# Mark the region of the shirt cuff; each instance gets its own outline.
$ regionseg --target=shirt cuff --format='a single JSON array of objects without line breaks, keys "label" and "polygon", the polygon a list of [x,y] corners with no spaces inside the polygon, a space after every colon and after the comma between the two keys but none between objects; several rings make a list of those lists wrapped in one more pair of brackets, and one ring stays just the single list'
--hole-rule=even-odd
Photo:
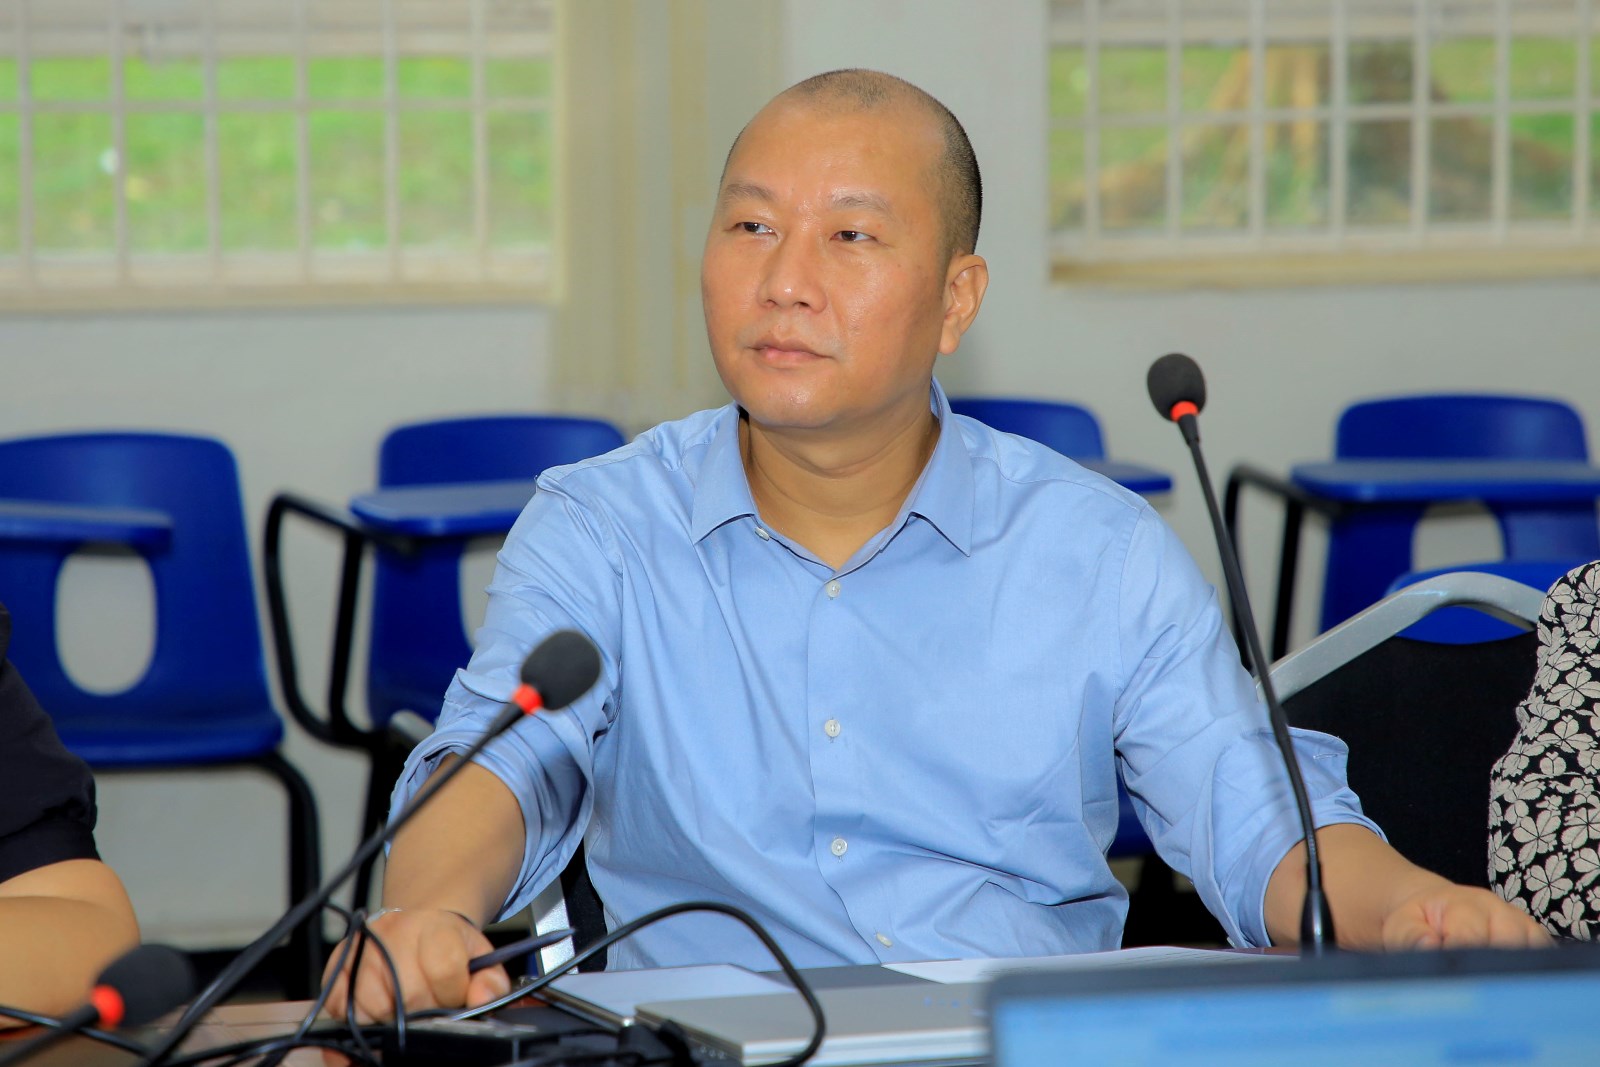
[{"label": "shirt cuff", "polygon": [[[1268,761],[1271,771],[1264,782],[1256,775],[1256,784],[1270,800],[1257,804],[1242,826],[1232,828],[1241,840],[1252,843],[1238,856],[1218,866],[1228,873],[1222,879],[1231,906],[1226,909],[1237,921],[1226,922],[1230,941],[1237,947],[1264,947],[1272,944],[1265,918],[1265,898],[1270,879],[1285,856],[1303,837],[1286,769],[1268,730],[1263,729],[1251,738],[1250,755]],[[1312,810],[1313,823],[1317,828],[1346,823],[1362,825],[1381,839],[1387,840],[1380,827],[1363,814],[1359,799],[1348,784],[1346,774],[1348,747],[1336,737],[1315,731],[1291,729],[1291,735]],[[1235,753],[1230,751],[1218,764],[1218,782],[1231,779],[1229,764]]]},{"label": "shirt cuff", "polygon": [[[526,718],[486,746],[472,761],[495,775],[511,791],[521,810],[524,828],[521,868],[498,917],[516,913],[556,878],[577,847],[581,835],[570,831],[546,842],[542,832],[545,826],[571,827],[580,799],[589,795],[582,775],[573,761],[568,745],[544,715]],[[424,785],[443,755],[463,753],[474,744],[493,715],[455,702],[447,697],[439,728],[410,753],[391,796],[390,820]]]}]

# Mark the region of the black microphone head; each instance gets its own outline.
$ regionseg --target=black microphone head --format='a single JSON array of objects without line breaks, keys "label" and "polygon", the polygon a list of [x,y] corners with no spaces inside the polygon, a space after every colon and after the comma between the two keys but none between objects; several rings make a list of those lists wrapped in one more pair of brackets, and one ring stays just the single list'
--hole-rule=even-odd
[{"label": "black microphone head", "polygon": [[1188,356],[1180,353],[1170,353],[1154,361],[1147,374],[1147,386],[1152,403],[1164,419],[1174,419],[1175,405],[1186,402],[1193,404],[1196,413],[1205,406],[1206,394],[1205,382],[1198,364]]},{"label": "black microphone head", "polygon": [[187,1001],[195,993],[195,975],[187,955],[175,949],[164,945],[146,944],[138,946],[111,963],[100,975],[98,984],[116,990],[123,1002],[122,1026],[139,1026],[153,1021]]},{"label": "black microphone head", "polygon": [[588,691],[598,680],[601,669],[599,652],[593,643],[580,631],[568,629],[551,634],[533,650],[521,666],[521,680],[538,691],[544,708],[553,710],[567,706]]}]

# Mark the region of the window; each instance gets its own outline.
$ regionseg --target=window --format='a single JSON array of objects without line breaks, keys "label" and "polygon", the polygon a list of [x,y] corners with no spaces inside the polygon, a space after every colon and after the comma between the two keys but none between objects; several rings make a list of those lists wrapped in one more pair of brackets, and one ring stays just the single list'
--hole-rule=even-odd
[{"label": "window", "polygon": [[0,8],[0,172],[16,178],[0,182],[0,298],[16,307],[56,300],[273,299],[409,297],[423,291],[464,296],[537,294],[549,281],[554,214],[552,0],[17,0]]},{"label": "window", "polygon": [[1059,273],[1099,265],[1378,251],[1460,257],[1463,250],[1490,250],[1600,263],[1600,230],[1591,222],[1600,181],[1600,71],[1591,63],[1595,31],[1591,0],[1052,0],[1050,30],[1050,228]]}]

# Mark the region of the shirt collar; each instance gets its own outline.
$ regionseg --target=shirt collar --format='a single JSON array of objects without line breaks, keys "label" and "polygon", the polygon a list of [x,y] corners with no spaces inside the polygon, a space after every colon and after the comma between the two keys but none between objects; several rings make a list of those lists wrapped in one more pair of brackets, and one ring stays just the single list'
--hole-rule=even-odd
[{"label": "shirt collar", "polygon": [[691,538],[697,543],[718,527],[743,516],[755,516],[757,512],[743,466],[739,443],[740,412],[737,405],[731,404],[722,409],[702,463],[694,492],[690,528]]},{"label": "shirt collar", "polygon": [[[939,420],[942,433],[895,526],[899,526],[906,515],[915,514],[934,526],[958,551],[970,556],[974,505],[974,482],[971,457],[958,427],[953,423],[950,405],[941,385],[934,379],[930,392],[930,409]],[[735,404],[724,408],[704,457],[692,507],[690,532],[696,543],[721,526],[740,517],[757,515],[739,448],[739,410]]]}]

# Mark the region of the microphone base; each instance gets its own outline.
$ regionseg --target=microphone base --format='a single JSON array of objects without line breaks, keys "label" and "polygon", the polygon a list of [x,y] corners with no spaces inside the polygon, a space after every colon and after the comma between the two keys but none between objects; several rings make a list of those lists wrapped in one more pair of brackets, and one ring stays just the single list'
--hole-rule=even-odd
[{"label": "microphone base", "polygon": [[1302,911],[1300,937],[1301,955],[1309,957],[1319,957],[1330,954],[1336,949],[1336,940],[1331,912],[1327,897],[1321,886],[1317,885],[1306,894]]}]

